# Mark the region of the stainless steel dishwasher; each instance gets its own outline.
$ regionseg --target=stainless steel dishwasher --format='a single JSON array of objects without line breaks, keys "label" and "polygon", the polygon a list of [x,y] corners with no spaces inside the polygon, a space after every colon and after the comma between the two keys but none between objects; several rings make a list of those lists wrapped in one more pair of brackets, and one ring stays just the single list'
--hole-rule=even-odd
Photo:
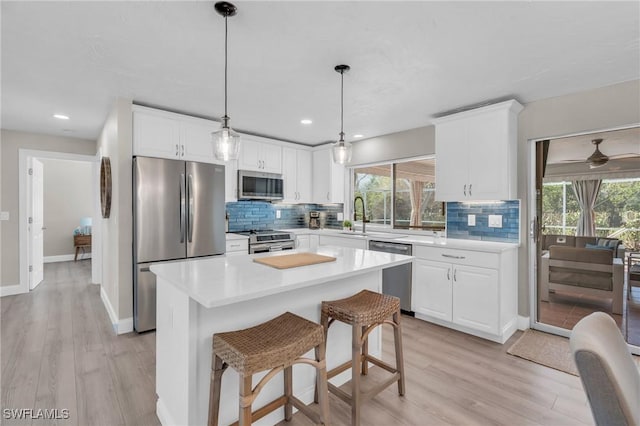
[{"label": "stainless steel dishwasher", "polygon": [[[415,314],[411,310],[412,265],[411,263],[383,269],[383,293],[395,296],[400,299],[402,312],[409,315]],[[412,245],[393,242],[379,241],[369,240],[369,250],[383,252],[406,255],[412,255]]]}]

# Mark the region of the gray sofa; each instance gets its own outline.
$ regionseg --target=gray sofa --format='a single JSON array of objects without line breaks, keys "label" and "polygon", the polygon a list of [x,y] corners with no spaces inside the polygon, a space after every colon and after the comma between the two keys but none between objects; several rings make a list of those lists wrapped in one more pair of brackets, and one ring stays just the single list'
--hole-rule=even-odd
[{"label": "gray sofa", "polygon": [[558,290],[579,295],[587,295],[605,298],[612,300],[612,312],[616,314],[622,314],[624,275],[624,267],[623,260],[614,256],[614,250],[574,247],[566,245],[550,245],[547,253],[542,256],[540,283],[540,297],[542,301],[549,301],[549,293]]}]

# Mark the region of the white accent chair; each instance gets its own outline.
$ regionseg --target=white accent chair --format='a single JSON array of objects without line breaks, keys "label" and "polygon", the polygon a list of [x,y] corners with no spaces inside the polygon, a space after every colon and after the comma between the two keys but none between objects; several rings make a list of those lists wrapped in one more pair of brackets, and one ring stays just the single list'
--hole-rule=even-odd
[{"label": "white accent chair", "polygon": [[640,425],[640,373],[622,336],[614,320],[608,315],[602,312],[596,312],[580,320],[573,329],[570,338],[570,345],[579,374],[590,404],[594,419],[597,425]]}]

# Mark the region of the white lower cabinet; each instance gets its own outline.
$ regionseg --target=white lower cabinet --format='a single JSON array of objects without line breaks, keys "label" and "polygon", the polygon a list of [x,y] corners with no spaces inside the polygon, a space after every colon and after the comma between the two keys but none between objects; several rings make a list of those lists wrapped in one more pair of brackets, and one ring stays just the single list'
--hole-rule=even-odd
[{"label": "white lower cabinet", "polygon": [[296,238],[297,242],[296,243],[296,248],[301,249],[309,249],[310,247],[310,236],[308,235],[297,235]]},{"label": "white lower cabinet", "polygon": [[414,262],[414,272],[412,290],[412,308],[417,318],[432,322],[495,341],[503,343],[517,330],[517,268],[516,249],[493,253],[414,246],[414,254],[417,258]]},{"label": "white lower cabinet", "polygon": [[227,239],[226,244],[226,255],[248,255],[248,239]]}]

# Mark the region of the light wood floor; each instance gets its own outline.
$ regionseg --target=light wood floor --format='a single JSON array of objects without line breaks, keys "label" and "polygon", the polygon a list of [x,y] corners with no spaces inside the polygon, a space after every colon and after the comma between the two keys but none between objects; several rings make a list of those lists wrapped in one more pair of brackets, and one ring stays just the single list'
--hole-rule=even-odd
[{"label": "light wood floor", "polygon": [[[30,294],[0,298],[1,340],[1,385],[2,408],[68,408],[71,419],[56,424],[91,425],[156,425],[154,379],[155,333],[114,336],[99,294],[99,287],[88,283],[90,275],[90,261],[45,264],[45,281]],[[407,391],[405,397],[398,397],[396,387],[390,387],[364,406],[362,425],[474,425],[478,424],[527,425],[570,425],[593,424],[579,378],[506,354],[506,350],[519,337],[519,333],[503,346],[407,317],[403,317]],[[350,418],[349,407],[332,396],[330,409],[334,425],[348,425]],[[393,360],[391,333],[384,332],[384,358]],[[55,424],[50,421],[39,420],[18,422],[2,419],[1,424]],[[305,425],[310,423],[297,413],[290,425]],[[374,381],[380,377],[379,369],[371,368],[367,381]]]}]

